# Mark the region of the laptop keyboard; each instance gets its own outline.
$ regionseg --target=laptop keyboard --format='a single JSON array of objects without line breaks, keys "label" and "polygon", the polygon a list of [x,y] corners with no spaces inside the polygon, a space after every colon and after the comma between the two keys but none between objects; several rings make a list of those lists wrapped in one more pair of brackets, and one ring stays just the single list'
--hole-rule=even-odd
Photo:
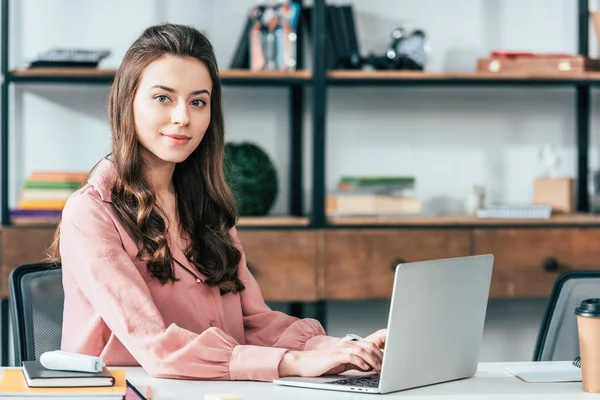
[{"label": "laptop keyboard", "polygon": [[380,375],[372,375],[367,377],[355,378],[349,378],[328,382],[330,384],[336,384],[348,386],[374,387],[375,388],[379,386]]}]

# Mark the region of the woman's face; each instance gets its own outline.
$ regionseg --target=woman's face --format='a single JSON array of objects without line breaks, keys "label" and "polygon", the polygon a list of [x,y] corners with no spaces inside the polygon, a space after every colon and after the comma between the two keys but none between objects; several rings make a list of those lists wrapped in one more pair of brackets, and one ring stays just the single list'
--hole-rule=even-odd
[{"label": "woman's face", "polygon": [[153,162],[160,161],[175,163],[183,162],[199,145],[209,125],[211,117],[211,101],[212,81],[207,67],[197,59],[166,55],[149,64],[143,73],[133,101],[133,112],[137,138],[141,144],[143,156]]}]

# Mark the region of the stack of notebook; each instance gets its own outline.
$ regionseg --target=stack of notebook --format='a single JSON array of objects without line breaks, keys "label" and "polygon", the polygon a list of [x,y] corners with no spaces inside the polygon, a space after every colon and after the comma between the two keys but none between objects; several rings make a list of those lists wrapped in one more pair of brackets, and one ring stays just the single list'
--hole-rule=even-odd
[{"label": "stack of notebook", "polygon": [[127,391],[125,370],[109,369],[104,368],[103,372],[95,373],[50,370],[43,367],[39,361],[29,361],[23,363],[23,368],[4,369],[0,383],[0,397],[9,399],[14,397],[31,399],[68,398],[106,400],[122,400]]}]

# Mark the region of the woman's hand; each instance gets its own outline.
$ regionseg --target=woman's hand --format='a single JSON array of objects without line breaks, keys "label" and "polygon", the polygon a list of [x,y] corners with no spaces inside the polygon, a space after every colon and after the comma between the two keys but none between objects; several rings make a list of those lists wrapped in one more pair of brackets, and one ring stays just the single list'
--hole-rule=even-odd
[{"label": "woman's hand", "polygon": [[387,329],[381,329],[362,339],[365,341],[371,342],[381,349],[385,348],[385,346],[387,335]]},{"label": "woman's hand", "polygon": [[346,371],[354,369],[362,371],[375,371],[380,374],[383,355],[381,350],[375,343],[365,340],[360,341],[351,341],[341,342],[329,347],[306,351],[290,351],[285,354],[279,365],[279,373],[280,377],[290,376],[315,377],[327,374],[339,374]]}]

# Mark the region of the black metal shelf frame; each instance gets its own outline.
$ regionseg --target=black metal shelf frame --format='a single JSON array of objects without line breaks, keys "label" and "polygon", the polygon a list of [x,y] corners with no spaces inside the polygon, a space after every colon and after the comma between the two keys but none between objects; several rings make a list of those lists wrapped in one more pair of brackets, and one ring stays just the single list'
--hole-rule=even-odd
[{"label": "black metal shelf frame", "polygon": [[[55,84],[108,85],[113,82],[115,76],[109,75],[24,75],[12,74],[9,68],[9,16],[10,0],[1,0],[1,19],[0,66],[2,77],[0,99],[0,115],[1,119],[0,132],[0,177],[1,181],[0,192],[0,225],[5,226],[10,226],[9,194],[9,114],[8,110],[10,101],[9,88],[11,84]],[[289,122],[290,145],[289,198],[288,211],[291,216],[304,216],[303,191],[302,185],[303,179],[303,120],[305,96],[303,87],[311,83],[310,79],[295,76],[270,78],[266,77],[238,76],[226,76],[221,79],[222,85],[233,86],[288,87],[289,91]],[[302,52],[298,52],[297,64],[300,69],[304,66]],[[302,27],[300,24],[298,35],[298,47],[302,47]],[[271,227],[261,227],[260,229],[278,229],[278,225]],[[292,0],[297,3],[302,4],[302,0]],[[283,227],[288,229],[293,227]]]}]

